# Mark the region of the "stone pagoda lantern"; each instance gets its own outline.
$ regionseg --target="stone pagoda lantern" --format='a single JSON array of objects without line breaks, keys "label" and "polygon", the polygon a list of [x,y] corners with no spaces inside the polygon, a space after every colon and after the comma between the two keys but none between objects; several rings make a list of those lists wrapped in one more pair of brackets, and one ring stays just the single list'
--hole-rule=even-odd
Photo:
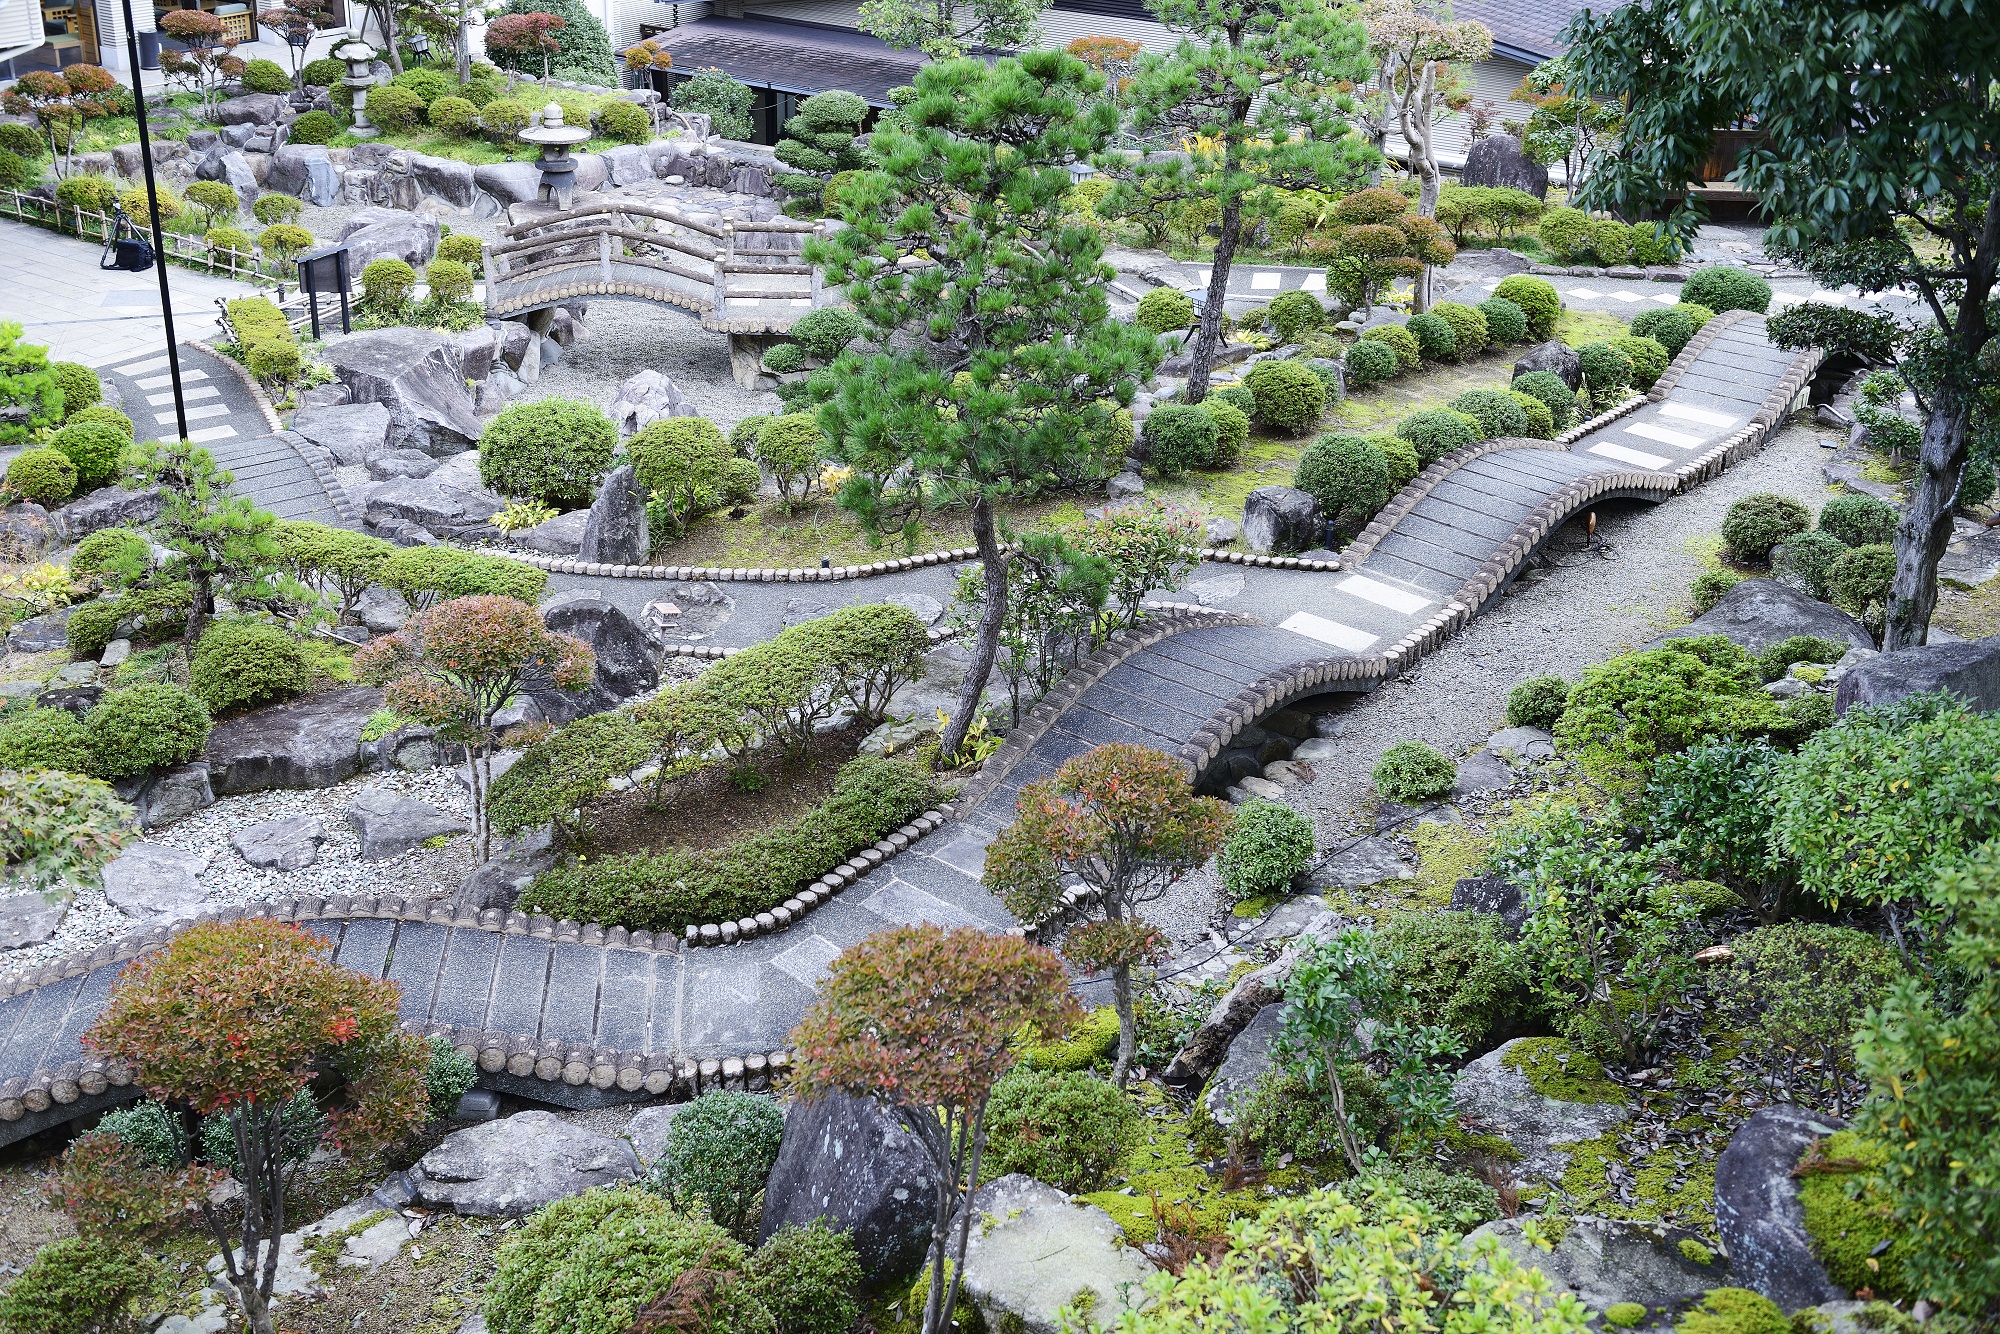
[{"label": "stone pagoda lantern", "polygon": [[559,104],[551,102],[542,113],[539,125],[520,130],[519,138],[539,148],[540,178],[537,195],[537,202],[552,202],[556,207],[566,210],[572,206],[575,189],[576,161],[570,154],[571,148],[588,140],[592,132],[586,127],[565,126],[563,110]]},{"label": "stone pagoda lantern", "polygon": [[[376,138],[380,132],[367,117],[365,109],[368,89],[376,84],[372,65],[378,52],[361,36],[361,18],[356,17],[350,25],[342,41],[331,50],[329,55],[346,63],[348,71],[341,82],[352,91],[352,124],[350,132],[355,138]],[[362,8],[355,5],[355,11],[358,15]]]}]

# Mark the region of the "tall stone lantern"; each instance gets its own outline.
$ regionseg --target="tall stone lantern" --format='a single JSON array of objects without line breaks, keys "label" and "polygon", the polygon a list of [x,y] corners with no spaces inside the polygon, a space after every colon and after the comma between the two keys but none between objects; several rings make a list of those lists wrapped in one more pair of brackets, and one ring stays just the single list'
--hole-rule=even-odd
[{"label": "tall stone lantern", "polygon": [[519,138],[539,148],[538,166],[541,172],[537,195],[538,202],[553,202],[558,208],[566,210],[572,206],[575,189],[576,160],[570,155],[570,148],[589,140],[591,133],[588,127],[573,127],[565,125],[563,109],[559,104],[552,102],[543,109],[539,125],[520,130]]},{"label": "tall stone lantern", "polygon": [[[355,138],[376,138],[380,132],[368,118],[365,109],[368,89],[374,85],[373,63],[378,52],[361,36],[361,17],[356,17],[350,25],[342,41],[330,51],[330,56],[346,63],[349,72],[341,80],[352,92],[352,126],[350,132]],[[353,10],[358,16],[363,10],[357,4]]]}]

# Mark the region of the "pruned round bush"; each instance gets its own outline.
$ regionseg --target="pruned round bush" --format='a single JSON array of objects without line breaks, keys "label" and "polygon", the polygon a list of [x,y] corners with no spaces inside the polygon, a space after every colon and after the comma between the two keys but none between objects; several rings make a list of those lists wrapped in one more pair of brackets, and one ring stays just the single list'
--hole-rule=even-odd
[{"label": "pruned round bush", "polygon": [[321,57],[308,62],[301,68],[301,78],[306,85],[327,88],[335,86],[346,75],[346,63],[331,57]]},{"label": "pruned round bush", "polygon": [[1303,290],[1290,290],[1275,296],[1266,310],[1266,318],[1282,343],[1298,343],[1308,334],[1324,325],[1327,312],[1314,295]]},{"label": "pruned round bush", "polygon": [[596,113],[596,127],[601,134],[627,144],[645,143],[653,137],[653,121],[646,111],[635,103],[621,99],[606,101]]},{"label": "pruned round bush", "polygon": [[850,310],[839,307],[821,307],[802,317],[790,330],[789,337],[815,360],[824,363],[831,362],[852,342],[865,333],[865,325],[860,316]]},{"label": "pruned round bush", "polygon": [[483,266],[484,244],[481,238],[469,233],[454,233],[440,239],[436,253],[436,259],[452,261],[463,264],[476,274]]},{"label": "pruned round bush", "polygon": [[1212,390],[1204,402],[1218,401],[1230,403],[1244,413],[1246,418],[1255,419],[1255,396],[1248,387],[1239,383],[1222,386]]},{"label": "pruned round bush", "polygon": [[640,483],[672,509],[677,522],[683,523],[719,504],[728,464],[735,456],[718,426],[701,417],[656,418],[626,444]]},{"label": "pruned round bush", "polygon": [[74,174],[64,178],[56,185],[56,197],[59,202],[89,212],[108,214],[119,197],[121,187],[106,177],[92,174]]},{"label": "pruned round bush", "polygon": [[267,256],[281,265],[288,263],[292,258],[312,247],[315,238],[308,229],[294,224],[280,223],[267,227],[257,238],[257,245]]},{"label": "pruned round bush", "polygon": [[1220,859],[1224,890],[1237,902],[1287,892],[1294,879],[1310,865],[1315,846],[1311,819],[1283,804],[1259,799],[1241,805]]},{"label": "pruned round bush", "polygon": [[76,494],[77,469],[69,457],[55,448],[35,447],[23,451],[9,463],[6,473],[7,486],[28,500],[48,508],[59,506]]},{"label": "pruned round bush", "polygon": [[1614,219],[1592,219],[1590,230],[1591,246],[1598,263],[1605,266],[1623,265],[1630,262],[1632,249],[1630,230],[1626,225]]},{"label": "pruned round bush", "polygon": [[1421,467],[1427,467],[1438,459],[1477,442],[1478,434],[1466,418],[1452,411],[1432,409],[1413,414],[1397,424],[1395,434],[1409,441],[1414,449]]},{"label": "pruned round bush", "polygon": [[292,77],[275,61],[264,58],[248,60],[239,78],[245,90],[256,93],[280,94],[292,91]]},{"label": "pruned round bush", "polygon": [[112,780],[180,764],[202,751],[212,719],[206,705],[190,691],[168,683],[145,683],[107,692],[84,718],[93,776]]},{"label": "pruned round bush", "polygon": [[1185,293],[1173,288],[1162,286],[1146,292],[1139,301],[1134,317],[1135,324],[1159,334],[1192,327],[1196,310],[1192,299]]},{"label": "pruned round bush", "polygon": [[1452,327],[1456,357],[1462,359],[1469,358],[1483,351],[1491,340],[1491,333],[1485,317],[1480,311],[1470,306],[1455,302],[1444,302],[1436,304],[1430,313],[1444,320]]},{"label": "pruned round bush", "polygon": [[1684,314],[1698,333],[1717,313],[1712,309],[1697,302],[1691,302],[1684,299],[1668,309]]},{"label": "pruned round bush", "polygon": [[28,162],[36,162],[48,154],[48,146],[39,133],[28,124],[16,122],[0,124],[0,150],[11,152]]},{"label": "pruned round bush", "polygon": [[[425,118],[428,102],[420,93],[409,87],[392,84],[369,89],[366,106],[368,118],[387,133],[402,133],[414,129]],[[443,87],[448,91],[450,86],[448,80]]]},{"label": "pruned round bush", "polygon": [[4,148],[0,148],[0,187],[11,189],[26,188],[39,173],[29,162],[20,155]]},{"label": "pruned round bush", "polygon": [[1525,339],[1528,327],[1527,316],[1518,304],[1505,298],[1494,297],[1482,302],[1475,308],[1486,320],[1491,345],[1507,346],[1519,343]]},{"label": "pruned round bush", "polygon": [[1575,416],[1577,403],[1576,394],[1558,375],[1548,371],[1534,371],[1516,377],[1510,387],[1514,390],[1537,398],[1547,406],[1551,414],[1554,431],[1559,432],[1569,428]]},{"label": "pruned round bush", "polygon": [[1407,1001],[1390,1017],[1416,1025],[1439,1024],[1455,1032],[1473,1049],[1491,1046],[1490,1037],[1525,1015],[1533,1005],[1518,950],[1506,941],[1496,913],[1450,910],[1442,913],[1416,912],[1396,914],[1380,930],[1379,939],[1393,963],[1393,975],[1407,992]]},{"label": "pruned round bush", "polygon": [[1631,225],[1629,232],[1632,262],[1639,265],[1654,266],[1675,263],[1680,259],[1683,249],[1680,242],[1659,222],[1639,222]]},{"label": "pruned round bush", "polygon": [[1381,452],[1363,438],[1349,434],[1323,434],[1303,452],[1292,484],[1317,499],[1322,514],[1344,535],[1356,534],[1393,494],[1388,462]]},{"label": "pruned round bush", "polygon": [[1552,732],[1568,700],[1569,684],[1559,676],[1545,674],[1526,679],[1511,689],[1507,698],[1506,717],[1511,726],[1533,727]]},{"label": "pruned round bush", "polygon": [[426,266],[425,279],[431,299],[443,303],[454,303],[469,300],[474,284],[474,272],[468,265],[451,259],[435,258]]},{"label": "pruned round bush", "polygon": [[59,770],[82,773],[89,769],[89,753],[87,737],[83,724],[68,710],[49,707],[36,707],[0,714],[0,770],[28,771],[37,770]]},{"label": "pruned round bush", "polygon": [[1595,258],[1595,248],[1592,221],[1588,214],[1574,208],[1557,207],[1546,209],[1538,224],[1537,235],[1544,249],[1560,263],[1570,265],[1583,263]]},{"label": "pruned round bush", "polygon": [[1763,563],[1769,560],[1773,548],[1790,537],[1808,530],[1812,522],[1810,513],[1802,503],[1792,498],[1769,493],[1756,493],[1739,499],[1730,506],[1721,525],[1721,535],[1731,555],[1741,561]]},{"label": "pruned round bush", "polygon": [[479,444],[481,480],[485,485],[504,496],[531,499],[560,508],[577,508],[590,502],[602,477],[609,470],[618,442],[616,426],[595,405],[574,399],[550,398],[507,407],[483,430]]},{"label": "pruned round bush", "polygon": [[1248,440],[1251,424],[1250,416],[1235,403],[1211,394],[1198,407],[1209,415],[1216,428],[1216,446],[1210,467],[1221,469],[1237,465]]},{"label": "pruned round bush", "polygon": [[1773,548],[1771,560],[1774,571],[1785,581],[1794,585],[1816,600],[1825,601],[1831,597],[1827,582],[1833,564],[1850,549],[1847,545],[1823,529],[1794,534]]},{"label": "pruned round bush", "polygon": [[718,1090],[702,1094],[680,1110],[669,1125],[665,1148],[653,1165],[648,1183],[681,1209],[703,1207],[715,1222],[731,1233],[742,1234],[778,1153],[784,1125],[784,1115],[771,1100],[733,1091]]},{"label": "pruned round bush", "polygon": [[748,1289],[770,1314],[779,1334],[849,1334],[862,1310],[857,1295],[864,1277],[855,1246],[848,1233],[816,1218],[804,1226],[788,1223],[779,1228],[751,1255],[745,1273]]},{"label": "pruned round bush", "polygon": [[1520,308],[1526,318],[1528,336],[1536,340],[1548,340],[1554,336],[1562,307],[1561,298],[1554,286],[1544,279],[1523,274],[1518,274],[1503,279],[1496,287],[1494,297],[1508,301]]},{"label": "pruned round bush", "polygon": [[189,687],[213,715],[294,697],[308,691],[312,674],[305,655],[295,638],[273,624],[252,620],[231,618],[213,620],[204,630],[190,661]]},{"label": "pruned round bush", "polygon": [[1585,383],[1594,404],[1601,410],[1617,400],[1632,382],[1633,363],[1624,353],[1606,341],[1593,341],[1581,345],[1576,349]]},{"label": "pruned round bush", "polygon": [[254,244],[246,232],[234,226],[211,227],[202,237],[209,248],[211,260],[220,263],[250,264],[255,258]]},{"label": "pruned round bush", "polygon": [[1140,1126],[1140,1115],[1122,1090],[1093,1074],[1017,1068],[995,1082],[987,1112],[988,1154],[980,1169],[982,1177],[1021,1173],[1073,1194],[1101,1189],[1124,1156],[1128,1143]]},{"label": "pruned round bush", "polygon": [[464,97],[448,95],[436,99],[428,106],[427,119],[432,127],[451,137],[462,138],[477,132],[480,126],[479,107]]},{"label": "pruned round bush", "polygon": [[1668,367],[1671,355],[1662,344],[1649,337],[1628,336],[1611,339],[1611,345],[1626,356],[1631,365],[1631,384],[1642,390],[1650,389]]},{"label": "pruned round bush", "polygon": [[[426,105],[452,93],[455,87],[455,80],[442,70],[419,66],[406,69],[394,76],[388,86],[410,90]],[[375,93],[371,92],[370,110],[374,109],[372,99]]]},{"label": "pruned round bush", "polygon": [[1391,379],[1400,368],[1395,352],[1383,342],[1364,339],[1348,349],[1343,359],[1350,385],[1357,390]]},{"label": "pruned round bush", "polygon": [[804,350],[794,343],[780,343],[766,352],[763,358],[764,369],[775,374],[787,374],[808,368],[808,359]]},{"label": "pruned round bush", "polygon": [[456,547],[441,545],[400,548],[381,562],[375,573],[376,582],[402,595],[416,611],[453,598],[479,596],[507,596],[532,604],[539,600],[547,584],[547,572],[517,560],[486,555]]},{"label": "pruned round bush", "polygon": [[311,110],[302,114],[291,124],[287,139],[288,143],[306,146],[325,146],[340,134],[340,126],[331,113],[321,110]]},{"label": "pruned round bush", "polygon": [[1892,542],[1899,517],[1895,508],[1879,498],[1859,493],[1848,493],[1831,498],[1822,509],[1818,519],[1818,529],[1851,547]]},{"label": "pruned round bush", "polygon": [[1767,311],[1772,295],[1770,283],[1760,276],[1743,269],[1725,266],[1714,266],[1697,269],[1681,287],[1680,302],[1701,305],[1715,314],[1737,309],[1762,314]]},{"label": "pruned round bush", "polygon": [[1696,330],[1693,322],[1685,312],[1678,308],[1646,310],[1634,318],[1630,327],[1632,337],[1644,337],[1653,339],[1671,356],[1677,356],[1692,338]]},{"label": "pruned round bush", "polygon": [[105,422],[84,420],[69,422],[52,436],[49,445],[69,459],[76,469],[76,490],[86,492],[107,484],[118,476],[120,458],[132,442],[131,431]]},{"label": "pruned round bush", "polygon": [[1417,343],[1422,360],[1433,362],[1449,362],[1457,359],[1458,347],[1456,333],[1449,321],[1434,313],[1411,315],[1404,327]]},{"label": "pruned round bush", "polygon": [[1702,616],[1713,610],[1735,585],[1744,581],[1748,577],[1736,571],[1727,569],[1714,569],[1705,571],[1694,579],[1690,586],[1690,605],[1695,616]]},{"label": "pruned round bush", "polygon": [[123,192],[119,199],[119,207],[143,230],[149,227],[151,210],[156,202],[162,223],[171,221],[181,216],[185,207],[181,198],[164,182],[156,182],[155,192],[150,199],[144,186],[137,186]]},{"label": "pruned round bush", "polygon": [[418,278],[411,265],[401,259],[390,257],[382,257],[371,261],[363,268],[361,278],[364,300],[371,305],[386,309],[398,309],[410,300]]},{"label": "pruned round bush", "polygon": [[1423,469],[1415,448],[1407,439],[1390,432],[1377,432],[1365,437],[1383,456],[1388,466],[1391,487],[1399,489],[1414,478]]},{"label": "pruned round bush", "polygon": [[184,192],[185,200],[206,212],[212,221],[234,221],[241,208],[240,198],[232,186],[220,180],[198,180],[187,186]]},{"label": "pruned round bush", "polygon": [[1148,462],[1163,479],[1177,477],[1192,469],[1210,467],[1213,463],[1218,449],[1218,433],[1214,417],[1200,406],[1180,404],[1164,404],[1154,408],[1141,425],[1141,437],[1146,446]]},{"label": "pruned round bush", "polygon": [[1450,409],[1478,420],[1484,439],[1529,436],[1529,423],[1526,413],[1506,390],[1475,389],[1463,393],[1451,402]]},{"label": "pruned round bush", "polygon": [[1372,772],[1372,780],[1379,794],[1386,800],[1406,805],[1415,805],[1441,797],[1450,791],[1456,782],[1455,765],[1443,753],[1423,742],[1407,741],[1394,744],[1384,751]]},{"label": "pruned round bush", "polygon": [[1522,408],[1528,423],[1526,434],[1535,439],[1551,439],[1555,436],[1554,418],[1548,406],[1539,399],[1517,390],[1510,389],[1504,392]]},{"label": "pruned round bush", "polygon": [[1326,409],[1326,390],[1320,379],[1300,363],[1284,360],[1271,360],[1255,364],[1244,380],[1254,397],[1256,422],[1273,430],[1293,435],[1300,434],[1316,425]]},{"label": "pruned round bush", "polygon": [[1395,355],[1398,368],[1402,370],[1414,369],[1421,364],[1422,354],[1416,337],[1402,324],[1385,324],[1366,329],[1360,336],[1360,343],[1376,342],[1388,347]]},{"label": "pruned round bush", "polygon": [[267,226],[295,223],[302,214],[304,206],[303,201],[294,196],[276,191],[268,191],[258,196],[252,208],[252,213],[257,221]]},{"label": "pruned round bush", "polygon": [[63,396],[65,419],[70,413],[90,407],[102,401],[102,387],[98,375],[89,367],[70,361],[49,361],[48,368]]},{"label": "pruned round bush", "polygon": [[500,144],[514,144],[520,130],[526,128],[533,114],[525,103],[511,98],[500,98],[486,104],[481,110],[481,123],[489,138]]},{"label": "pruned round bush", "polygon": [[135,1309],[158,1298],[169,1288],[161,1266],[141,1251],[120,1242],[92,1237],[59,1239],[42,1246],[0,1298],[0,1334],[110,1334],[143,1327],[133,1318]]},{"label": "pruned round bush", "polygon": [[67,425],[104,424],[116,427],[127,442],[135,439],[135,429],[131,418],[121,411],[104,404],[98,404],[81,410],[69,416]]},{"label": "pruned round bush", "polygon": [[1831,602],[1879,630],[1896,572],[1895,548],[1888,544],[1871,544],[1852,549],[1837,559],[1828,571],[1827,585]]}]

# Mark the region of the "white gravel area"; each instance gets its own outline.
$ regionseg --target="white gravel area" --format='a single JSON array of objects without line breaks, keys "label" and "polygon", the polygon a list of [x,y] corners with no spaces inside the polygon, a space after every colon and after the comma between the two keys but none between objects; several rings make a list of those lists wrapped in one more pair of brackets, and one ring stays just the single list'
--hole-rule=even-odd
[{"label": "white gravel area", "polygon": [[[470,835],[452,836],[443,847],[418,849],[391,859],[361,861],[358,836],[345,812],[363,788],[384,787],[470,820],[469,795],[452,769],[438,768],[426,771],[369,774],[327,789],[277,790],[222,797],[212,806],[168,827],[146,831],[142,839],[208,857],[208,865],[197,879],[213,907],[304,896],[342,894],[415,897],[449,897],[476,863]],[[64,955],[87,950],[148,927],[151,920],[130,918],[107,902],[101,888],[79,889],[67,917],[49,941],[0,955],[0,978],[34,971]],[[327,834],[316,862],[296,872],[252,868],[232,847],[229,836],[252,825],[307,814],[319,816]]]},{"label": "white gravel area", "polygon": [[654,369],[671,379],[698,412],[726,432],[744,417],[785,411],[776,394],[742,389],[732,378],[728,335],[704,329],[693,314],[642,301],[591,301],[584,320],[584,335],[566,350],[562,361],[542,369],[540,376],[516,401],[527,402],[557,395],[607,405],[615,401],[624,382],[643,369]]}]

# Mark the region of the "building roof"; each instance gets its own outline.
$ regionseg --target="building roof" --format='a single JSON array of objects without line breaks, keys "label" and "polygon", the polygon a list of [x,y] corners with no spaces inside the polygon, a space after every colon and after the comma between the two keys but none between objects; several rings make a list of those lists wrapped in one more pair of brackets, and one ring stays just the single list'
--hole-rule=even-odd
[{"label": "building roof", "polygon": [[675,71],[685,73],[715,67],[746,84],[800,94],[837,90],[853,92],[877,108],[891,107],[888,89],[910,84],[925,58],[920,52],[895,50],[874,37],[854,30],[760,18],[734,19],[711,17],[690,22],[658,35],[654,40],[672,53]]},{"label": "building roof", "polygon": [[[1451,7],[1452,16],[1459,20],[1477,20],[1493,32],[1496,53],[1534,64],[1561,54],[1567,48],[1558,36],[1575,16],[1593,7],[1589,0],[1455,0]],[[1595,7],[1601,11],[1618,7],[1619,0],[1601,1]]]}]

